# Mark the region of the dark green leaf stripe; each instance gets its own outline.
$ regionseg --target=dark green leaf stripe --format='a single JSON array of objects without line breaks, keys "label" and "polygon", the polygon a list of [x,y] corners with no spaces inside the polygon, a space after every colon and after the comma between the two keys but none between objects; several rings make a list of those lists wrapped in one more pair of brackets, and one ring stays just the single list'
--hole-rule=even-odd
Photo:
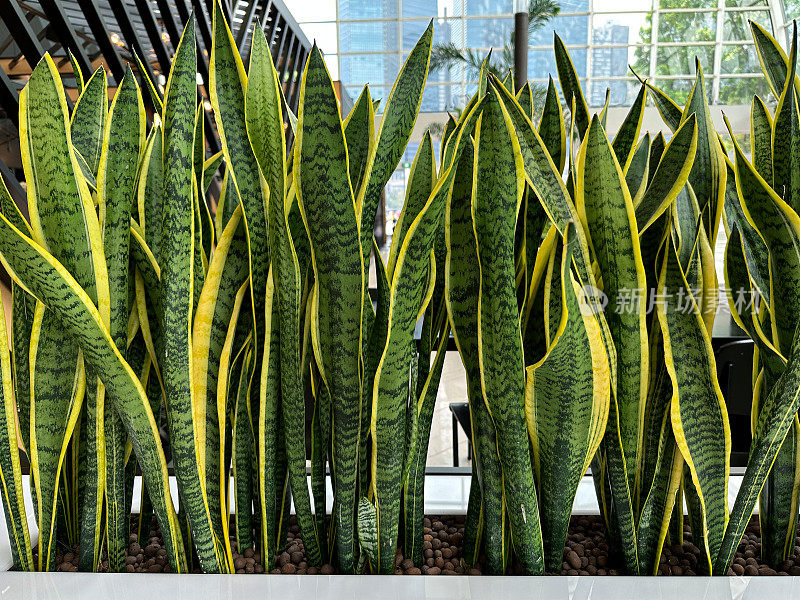
[{"label": "dark green leaf stripe", "polygon": [[632,493],[636,488],[637,467],[641,448],[641,435],[647,389],[648,361],[648,346],[645,303],[640,301],[630,308],[624,305],[632,292],[637,299],[646,297],[646,279],[632,201],[611,145],[596,115],[592,120],[578,155],[576,188],[577,210],[586,226],[603,283],[603,291],[612,310],[606,311],[606,318],[616,350],[617,373],[615,405],[618,415],[621,441],[627,469],[628,486]]},{"label": "dark green leaf stripe", "polygon": [[579,286],[570,273],[571,256],[569,240],[572,229],[568,227],[564,250],[553,273],[553,285],[560,287],[561,311],[560,324],[545,358],[527,368],[526,413],[534,452],[537,484],[542,491],[540,505],[542,532],[547,570],[558,573],[563,559],[563,550],[575,495],[579,483],[597,449],[605,429],[610,405],[610,383],[607,357],[596,319],[590,313],[583,317],[578,296]]},{"label": "dark green leaf stripe", "polygon": [[777,191],[784,201],[796,211],[800,208],[800,114],[798,108],[797,92],[794,83],[797,66],[797,39],[796,26],[789,61],[789,75],[783,88],[776,110],[774,124],[772,131],[772,141],[773,189]]},{"label": "dark green leaf stripe", "polygon": [[387,275],[391,281],[394,272],[398,254],[409,228],[426,204],[436,183],[436,171],[432,140],[430,132],[426,132],[415,156],[412,165],[404,204],[393,231],[392,242],[386,267]]},{"label": "dark green leaf stripe", "polygon": [[753,163],[758,173],[769,183],[773,182],[772,146],[773,130],[773,120],[767,107],[760,97],[754,95],[751,107],[751,154],[753,158]]},{"label": "dark green leaf stripe", "polygon": [[142,468],[144,480],[149,490],[162,531],[172,568],[177,571],[185,570],[185,560],[176,518],[170,497],[166,464],[160,444],[158,431],[145,393],[136,376],[124,360],[114,344],[96,307],[70,274],[37,244],[19,232],[4,216],[0,214],[0,254],[4,265],[13,278],[48,306],[59,318],[63,327],[77,342],[89,367],[102,374],[112,402],[117,406]]},{"label": "dark green leaf stripe", "polygon": [[[665,361],[672,383],[671,419],[676,442],[689,470],[699,498],[702,528],[698,539],[702,544],[701,549],[709,562],[719,552],[728,518],[727,494],[731,444],[729,424],[724,400],[718,384],[713,349],[698,306],[680,266],[674,244],[671,240],[666,250],[659,283],[664,301],[657,306],[664,341]],[[688,310],[677,310],[677,292],[682,289],[690,306]]]},{"label": "dark green leaf stripe", "polygon": [[635,208],[642,200],[648,181],[649,169],[649,155],[651,143],[650,138],[650,134],[646,133],[635,150],[625,173],[625,179]]},{"label": "dark green leaf stripe", "polygon": [[480,268],[480,291],[478,307],[478,351],[483,395],[497,428],[498,448],[504,476],[504,491],[508,505],[514,549],[525,573],[537,574],[543,571],[541,530],[539,526],[537,501],[525,433],[524,399],[525,387],[525,371],[516,301],[514,267],[514,232],[517,211],[524,187],[522,160],[510,130],[511,122],[496,94],[497,86],[493,85],[484,108],[476,138],[476,163],[475,186],[472,208]]},{"label": "dark green leaf stripe", "polygon": [[368,86],[365,86],[350,113],[344,121],[343,125],[348,148],[349,174],[353,190],[361,190],[369,158],[374,152],[375,133],[374,128],[375,121],[373,105]]},{"label": "dark green leaf stripe", "polygon": [[76,149],[84,158],[92,173],[97,175],[106,124],[108,109],[108,95],[106,74],[104,69],[100,66],[86,84],[74,107],[71,118],[71,139]]},{"label": "dark green leaf stripe", "polygon": [[[562,106],[553,80],[550,75],[544,106],[538,127],[538,131],[559,173],[563,172],[566,158],[566,136]],[[528,111],[527,116],[532,119],[532,113]]]},{"label": "dark green leaf stripe", "polygon": [[228,330],[235,309],[237,293],[248,277],[247,249],[241,208],[237,207],[214,251],[193,323],[192,342],[194,378],[192,383],[194,396],[198,399],[198,408],[205,414],[198,424],[199,437],[205,448],[204,456],[198,455],[198,461],[202,461],[201,471],[205,471],[205,478],[209,508],[217,535],[227,546],[227,539],[223,534],[227,526],[223,521],[223,507],[220,502],[220,454],[224,454],[224,415],[221,421],[218,405],[218,381],[221,370],[220,359]]},{"label": "dark green leaf stripe", "polygon": [[365,289],[364,263],[355,202],[350,184],[345,137],[333,86],[320,52],[314,47],[306,65],[302,81],[297,136],[294,148],[294,176],[297,196],[310,241],[316,286],[314,337],[319,341],[315,347],[316,358],[332,398],[336,400],[333,404],[333,476],[337,493],[333,514],[337,530],[336,545],[342,572],[353,572],[356,565],[355,515],[357,499],[355,495],[362,399],[360,368],[362,339],[362,318]]},{"label": "dark green leaf stripe", "polygon": [[657,220],[669,206],[683,187],[690,175],[698,143],[698,133],[695,114],[691,114],[682,124],[665,148],[661,159],[640,201],[636,207],[636,221],[640,234]]},{"label": "dark green leaf stripe", "polygon": [[[127,348],[127,326],[129,318],[128,295],[130,217],[136,195],[136,168],[144,140],[145,124],[144,106],[132,71],[128,68],[118,88],[110,109],[104,135],[98,170],[98,195],[102,224],[103,245],[108,273],[108,283],[110,303],[110,333],[117,348]],[[121,420],[110,403],[104,407],[104,421],[107,545],[110,572],[118,572],[124,570],[129,516],[125,509],[124,457],[126,436]]]},{"label": "dark green leaf stripe", "polygon": [[64,454],[82,404],[86,381],[77,346],[67,335],[54,313],[46,310],[43,304],[37,303],[31,336],[31,400],[30,423],[31,431],[30,452],[33,480],[36,486],[37,520],[40,532],[38,570],[52,570],[55,566],[55,554],[57,510],[57,500]]},{"label": "dark green leaf stripe", "polygon": [[557,69],[563,96],[568,106],[575,100],[575,108],[573,116],[581,140],[589,126],[590,118],[588,108],[574,65],[564,44],[560,37],[554,31],[554,49]]},{"label": "dark green leaf stripe", "polygon": [[[12,372],[11,355],[6,327],[6,310],[0,297],[0,308],[2,319],[0,323],[0,367],[2,374],[3,409],[0,413],[0,491],[15,570],[33,571],[34,567],[24,499],[17,432],[15,421],[14,387],[12,383]],[[7,210],[4,203],[2,209]]]},{"label": "dark green leaf stripe", "polygon": [[163,290],[163,328],[165,339],[164,357],[160,363],[167,400],[167,413],[171,434],[173,459],[180,492],[181,503],[186,512],[200,564],[205,572],[219,572],[225,568],[225,562],[214,533],[206,497],[205,485],[196,454],[206,449],[199,445],[194,414],[199,399],[193,398],[191,384],[193,377],[191,329],[194,299],[194,270],[195,224],[193,194],[194,177],[193,160],[196,90],[196,62],[194,21],[190,20],[185,29],[174,59],[167,85],[164,104],[164,198],[162,286]]},{"label": "dark green leaf stripe", "polygon": [[360,231],[362,250],[365,256],[364,265],[365,270],[369,265],[369,254],[371,250],[372,224],[375,220],[376,211],[381,194],[389,178],[394,171],[404,151],[414,126],[421,103],[424,86],[427,79],[433,33],[433,21],[428,27],[411,51],[402,68],[388,97],[371,155],[368,160],[361,189],[356,190],[356,206]]},{"label": "dark green leaf stripe", "polygon": [[281,405],[283,415],[286,449],[289,465],[290,482],[297,514],[310,564],[319,564],[321,559],[318,536],[312,514],[306,474],[305,433],[305,390],[301,358],[301,275],[298,259],[289,230],[287,210],[292,207],[284,201],[287,195],[285,144],[277,75],[267,47],[259,37],[260,55],[251,59],[251,78],[247,92],[246,108],[250,138],[272,139],[256,156],[269,192],[268,217],[270,251],[279,318]]},{"label": "dark green leaf stripe", "polygon": [[643,83],[638,94],[613,140],[612,147],[623,172],[626,172],[631,161],[638,141],[646,102],[647,92],[647,87]]},{"label": "dark green leaf stripe", "polygon": [[733,559],[737,547],[741,540],[767,476],[788,433],[795,421],[797,412],[800,407],[800,336],[795,334],[789,354],[789,361],[784,372],[778,380],[762,404],[753,434],[753,445],[749,454],[747,467],[725,533],[720,550],[715,559],[713,567],[713,574],[725,574]]}]

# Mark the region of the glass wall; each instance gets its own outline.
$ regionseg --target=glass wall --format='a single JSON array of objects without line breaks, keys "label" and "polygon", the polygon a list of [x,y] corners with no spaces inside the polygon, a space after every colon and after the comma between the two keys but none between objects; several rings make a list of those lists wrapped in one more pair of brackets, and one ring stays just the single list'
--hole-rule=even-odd
[{"label": "glass wall", "polygon": [[[748,20],[757,22],[785,42],[787,22],[800,15],[800,0],[786,0],[785,10],[779,1],[754,0],[562,0],[560,15],[530,38],[528,79],[544,86],[550,73],[556,74],[552,48],[553,29],[566,41],[589,101],[593,106],[603,105],[608,88],[612,105],[630,104],[637,91],[637,81],[629,67],[642,77],[648,77],[680,101],[690,93],[698,57],[705,71],[710,102],[717,104],[744,104],[755,92],[767,96],[750,34]],[[330,67],[347,87],[351,97],[357,97],[363,85],[369,83],[375,97],[386,97],[409,50],[433,18],[435,22],[434,43],[448,44],[481,57],[493,49],[498,56],[513,36],[513,0],[320,0],[313,2],[298,0],[287,3],[309,37],[315,37],[329,60]],[[458,66],[431,72],[421,111],[438,112],[462,107],[475,88],[473,71]]]}]

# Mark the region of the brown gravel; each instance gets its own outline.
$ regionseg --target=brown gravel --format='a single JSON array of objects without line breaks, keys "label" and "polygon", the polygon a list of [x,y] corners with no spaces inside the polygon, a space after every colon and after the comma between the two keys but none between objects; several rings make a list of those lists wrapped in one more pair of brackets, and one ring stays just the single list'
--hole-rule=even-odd
[{"label": "brown gravel", "polygon": [[[464,516],[442,518],[436,517],[425,518],[423,547],[424,561],[420,568],[397,552],[394,573],[409,575],[482,575],[484,556],[475,565],[468,568],[461,560],[464,525]],[[609,547],[604,524],[599,516],[572,516],[560,575],[624,575],[624,570],[618,558],[609,556]],[[796,537],[793,555],[775,570],[760,561],[760,532],[757,519],[753,519],[748,527],[736,553],[729,575],[800,575],[800,537]],[[140,541],[135,533],[131,535],[125,570],[131,572],[168,573],[170,568],[157,524],[154,519],[147,538]],[[296,520],[291,516],[285,551],[279,554],[273,567],[269,572],[275,574],[293,574],[326,575],[335,574],[335,569],[330,563],[317,567],[308,565]],[[697,575],[700,552],[691,541],[691,532],[686,525],[683,545],[664,546],[658,571],[658,575],[688,576]],[[249,547],[241,554],[234,550],[234,565],[237,574],[264,573],[260,554]],[[56,571],[77,571],[79,547],[57,549]],[[519,565],[512,565],[510,573],[519,574]],[[107,561],[104,556],[100,571],[107,571]],[[132,530],[136,529],[135,516],[132,523]]]}]

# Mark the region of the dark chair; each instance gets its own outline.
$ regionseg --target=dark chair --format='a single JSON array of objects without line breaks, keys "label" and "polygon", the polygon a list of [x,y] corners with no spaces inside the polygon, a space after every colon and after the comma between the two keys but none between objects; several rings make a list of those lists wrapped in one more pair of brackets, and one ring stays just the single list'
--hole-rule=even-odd
[{"label": "dark chair", "polygon": [[471,460],[471,418],[469,410],[469,406],[467,402],[462,402],[458,403],[450,403],[449,407],[452,414],[453,457],[453,467],[459,467],[458,444],[458,428],[459,424],[467,437],[468,442],[467,449],[467,459]]},{"label": "dark chair", "polygon": [[727,343],[720,346],[715,350],[715,355],[719,384],[725,398],[730,424],[732,445],[731,460],[731,466],[738,467],[746,467],[751,440],[751,431],[750,427],[752,400],[752,365],[754,345],[751,340],[742,340]]}]

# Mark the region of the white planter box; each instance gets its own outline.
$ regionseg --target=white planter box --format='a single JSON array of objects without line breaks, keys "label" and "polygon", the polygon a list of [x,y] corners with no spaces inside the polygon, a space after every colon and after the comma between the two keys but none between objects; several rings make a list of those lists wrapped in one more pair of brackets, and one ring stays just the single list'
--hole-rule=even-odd
[{"label": "white planter box", "polygon": [[2,573],[0,577],[0,599],[7,600],[57,599],[62,600],[194,600],[269,599],[294,600],[651,600],[756,600],[797,598],[800,593],[800,578],[791,577],[715,578],[651,577],[490,577],[443,576],[421,577],[408,576],[210,575],[171,575],[56,573]]},{"label": "white planter box", "polygon": [[[34,573],[9,572],[12,563],[4,516],[0,521],[0,600],[128,600],[222,600],[259,598],[289,600],[567,600],[756,600],[800,598],[800,577],[729,577],[707,578],[661,577],[558,577],[377,576],[237,575]],[[465,514],[469,492],[470,479],[469,475],[429,475],[426,479],[425,514],[440,515]],[[592,479],[588,476],[581,481],[572,514],[599,514]],[[26,497],[32,544],[36,543],[38,536],[30,498]],[[732,505],[741,483],[741,474],[731,475],[728,502]],[[140,481],[135,482],[133,512],[137,512]],[[173,495],[178,497],[174,476],[171,481]]]}]

